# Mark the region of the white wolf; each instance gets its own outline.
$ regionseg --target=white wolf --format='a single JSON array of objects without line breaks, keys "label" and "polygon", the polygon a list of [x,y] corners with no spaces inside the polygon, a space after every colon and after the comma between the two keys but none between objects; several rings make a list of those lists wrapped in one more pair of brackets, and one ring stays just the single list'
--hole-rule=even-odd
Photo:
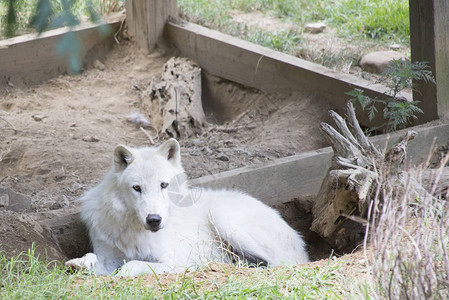
[{"label": "white wolf", "polygon": [[[69,266],[88,269],[100,275],[113,273],[120,268],[119,274],[132,276],[148,273],[179,272],[193,266],[203,265],[211,261],[226,262],[243,261],[256,264],[261,263],[270,266],[297,264],[308,262],[308,257],[303,239],[280,216],[278,212],[252,197],[241,192],[201,190],[192,205],[185,207],[180,206],[170,199],[169,183],[175,185],[172,179],[184,172],[181,162],[179,143],[171,138],[158,148],[132,148],[120,145],[114,150],[114,164],[101,183],[85,193],[82,199],[81,218],[87,225],[94,252],[67,262]],[[180,192],[189,193],[188,187],[183,187]]]}]

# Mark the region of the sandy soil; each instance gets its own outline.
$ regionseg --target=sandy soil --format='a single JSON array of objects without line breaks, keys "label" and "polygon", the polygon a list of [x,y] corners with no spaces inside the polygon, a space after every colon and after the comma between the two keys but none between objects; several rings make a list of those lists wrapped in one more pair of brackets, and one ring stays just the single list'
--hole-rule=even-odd
[{"label": "sandy soil", "polygon": [[[136,146],[150,145],[144,133],[125,119],[132,112],[140,112],[146,89],[170,56],[156,52],[150,55],[143,54],[133,43],[123,43],[117,45],[103,62],[105,69],[89,66],[80,76],[61,76],[36,87],[9,87],[0,93],[0,187],[14,193],[20,193],[28,204],[25,211],[20,213],[0,208],[0,248],[9,255],[15,255],[29,248],[34,241],[38,246],[38,253],[46,253],[50,259],[64,260],[68,256],[52,238],[44,221],[59,216],[63,221],[71,213],[76,212],[79,205],[76,201],[84,191],[99,182],[111,163],[113,149],[118,143]],[[282,157],[324,147],[325,143],[318,130],[320,121],[327,120],[328,104],[308,94],[292,93],[265,94],[203,73],[203,101],[209,124],[198,137],[180,140],[183,162],[187,173],[192,178],[249,165],[256,165]],[[225,102],[229,111],[222,110]],[[61,227],[61,231],[70,229]]]}]

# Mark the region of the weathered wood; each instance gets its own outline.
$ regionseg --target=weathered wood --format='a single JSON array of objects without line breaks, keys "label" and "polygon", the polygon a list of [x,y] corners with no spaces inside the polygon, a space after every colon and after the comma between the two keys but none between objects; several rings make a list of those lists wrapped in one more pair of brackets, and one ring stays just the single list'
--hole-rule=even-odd
[{"label": "weathered wood", "polygon": [[389,170],[388,171],[393,174],[397,173],[403,164],[407,154],[407,147],[408,143],[416,137],[417,133],[414,131],[408,131],[402,138],[402,139],[391,148],[387,152],[385,156],[385,162],[388,166]]},{"label": "weathered wood", "polygon": [[[55,49],[59,41],[68,30],[66,27],[54,30],[48,31],[39,36],[35,34],[29,34],[14,38],[0,41],[0,87],[7,84],[20,85],[39,84],[57,75],[63,74],[68,72],[67,60],[59,55]],[[81,57],[85,58],[89,52],[95,48],[95,53],[90,53],[89,59],[97,59],[104,55],[112,46],[114,42],[114,34],[118,29],[124,17],[123,15],[117,15],[106,22],[112,29],[108,36],[103,36],[98,27],[104,25],[92,24],[86,24],[78,26],[73,30],[77,33],[82,45],[81,49],[82,53]]]},{"label": "weathered wood", "polygon": [[126,17],[128,28],[128,32],[141,47],[149,52],[153,51],[157,43],[163,34],[165,23],[170,16],[177,16],[177,0],[128,0],[126,3]]},{"label": "weathered wood", "polygon": [[362,151],[360,145],[366,142],[365,136],[352,135],[345,123],[358,124],[352,104],[348,102],[346,116],[349,121],[345,121],[337,114],[331,111],[331,117],[336,125],[335,129],[327,124],[322,124],[322,129],[325,136],[331,143],[333,150],[332,165],[328,171],[317,196],[314,201],[312,210],[313,220],[310,229],[318,234],[339,251],[349,251],[356,246],[357,238],[348,238],[348,231],[361,239],[365,230],[362,224],[353,223],[353,218],[363,218],[367,216],[369,204],[378,187],[388,183],[394,184],[398,181],[398,189],[402,188],[402,171],[399,167],[403,165],[407,152],[407,144],[416,137],[416,132],[409,131],[388,151],[383,154],[379,151]]},{"label": "weathered wood", "polygon": [[427,62],[431,69],[437,84],[421,81],[416,81],[416,90],[413,94],[413,99],[421,101],[420,108],[425,112],[420,117],[420,121],[430,121],[439,117],[449,110],[449,87],[446,83],[449,76],[449,43],[449,1],[445,0],[409,0],[411,57],[412,62]]},{"label": "weathered wood", "polygon": [[194,186],[221,189],[223,188],[240,190],[248,193],[260,199],[268,205],[274,205],[288,202],[295,198],[299,198],[307,200],[316,195],[326,172],[330,165],[332,152],[330,148],[326,148],[320,150],[296,155],[289,157],[279,159],[274,162],[261,166],[247,167],[241,168],[199,178],[190,181],[190,184]]},{"label": "weathered wood", "polygon": [[[212,74],[241,84],[259,89],[265,92],[272,92],[290,90],[301,90],[311,91],[323,97],[338,108],[343,108],[350,97],[345,93],[357,88],[365,91],[365,95],[375,98],[386,97],[382,94],[388,92],[387,88],[379,84],[374,84],[355,76],[334,71],[317,64],[254,44],[201,26],[189,23],[176,24],[168,21],[165,30],[166,41],[178,49],[180,55],[189,57],[198,63],[203,69]],[[364,113],[357,116],[363,123],[377,126],[385,122],[381,117],[370,122]],[[411,95],[405,93],[400,95],[411,101]]]},{"label": "weathered wood", "polygon": [[148,90],[142,97],[142,107],[151,120],[151,124],[160,134],[176,138],[186,138],[198,135],[202,133],[203,128],[206,123],[206,118],[203,109],[202,102],[201,79],[201,69],[193,62],[187,58],[173,57],[164,64],[161,76],[153,79]]},{"label": "weathered wood", "polygon": [[[190,181],[191,185],[202,187],[237,189],[250,193],[270,205],[274,205],[291,201],[291,199],[300,197],[305,199],[316,196],[327,171],[331,167],[332,149],[330,147],[279,159],[261,166],[247,167],[241,168],[199,178]],[[406,165],[416,165],[425,162],[434,144],[443,146],[449,139],[449,125],[440,125],[427,128],[411,128],[418,133],[416,138],[410,144],[411,146],[407,154]],[[377,136],[370,138],[370,142],[380,149],[390,148],[405,131]]]},{"label": "weathered wood", "polygon": [[348,103],[347,106],[347,116],[348,116],[347,120],[348,124],[347,124],[350,130],[354,137],[359,143],[363,152],[366,153],[372,153],[377,156],[380,156],[380,153],[370,140],[366,137],[361,128],[359,123],[355,121],[357,120],[355,112],[353,106]]}]

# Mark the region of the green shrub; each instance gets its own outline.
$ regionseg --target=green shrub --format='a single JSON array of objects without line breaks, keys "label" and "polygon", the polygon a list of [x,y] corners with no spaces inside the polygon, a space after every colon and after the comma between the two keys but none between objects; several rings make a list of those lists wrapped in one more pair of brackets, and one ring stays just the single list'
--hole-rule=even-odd
[{"label": "green shrub", "polygon": [[383,73],[378,82],[382,83],[389,88],[389,91],[384,99],[371,98],[363,94],[363,90],[355,89],[347,94],[352,97],[351,101],[360,104],[363,110],[367,111],[369,119],[372,120],[378,112],[378,107],[382,107],[384,119],[387,121],[380,126],[385,128],[388,133],[409,126],[412,119],[417,119],[417,114],[421,114],[424,112],[418,107],[419,101],[409,101],[400,96],[401,91],[408,88],[413,88],[413,80],[422,80],[435,83],[431,72],[426,64],[427,63],[417,62],[412,63],[404,60],[393,60],[390,65]]}]

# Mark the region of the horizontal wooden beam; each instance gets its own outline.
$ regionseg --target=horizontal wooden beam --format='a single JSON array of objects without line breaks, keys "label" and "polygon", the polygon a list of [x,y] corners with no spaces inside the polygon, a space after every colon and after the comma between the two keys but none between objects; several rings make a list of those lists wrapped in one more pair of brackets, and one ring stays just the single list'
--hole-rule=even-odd
[{"label": "horizontal wooden beam", "polygon": [[[192,186],[220,189],[237,189],[248,193],[260,199],[267,204],[273,206],[292,201],[295,197],[301,201],[310,201],[318,192],[327,171],[331,165],[332,150],[331,147],[280,159],[268,164],[257,167],[245,167],[195,179],[190,182]],[[433,127],[413,129],[418,133],[416,138],[409,143],[407,164],[420,164],[426,160],[434,144],[441,145],[449,141],[449,125],[441,125]],[[405,131],[390,134],[377,136],[371,139],[380,149],[384,149],[386,145],[391,146]]]},{"label": "horizontal wooden beam", "polygon": [[[357,88],[365,91],[365,95],[375,98],[385,97],[384,93],[388,93],[388,88],[382,85],[373,83],[351,75],[331,70],[323,66],[233,37],[195,24],[184,22],[180,24],[168,22],[165,28],[165,39],[178,50],[180,55],[190,57],[209,73],[241,84],[259,89],[265,92],[273,92],[287,90],[296,90],[309,91],[323,97],[337,108],[343,108],[349,99],[347,92]],[[359,121],[367,125],[378,126],[384,122],[380,118],[371,123],[364,114],[359,116]],[[405,92],[402,96],[411,101],[412,95]]]},{"label": "horizontal wooden beam", "polygon": [[[62,57],[57,53],[56,46],[63,36],[68,31],[67,27],[48,31],[40,35],[33,34],[29,34],[5,40],[0,41],[0,87],[7,84],[20,85],[39,84],[57,75],[67,73],[69,70],[66,57]],[[82,56],[84,63],[89,55],[89,60],[101,58],[113,45],[114,34],[119,28],[121,23],[124,19],[124,15],[116,15],[107,19],[106,24],[110,26],[109,34],[104,36],[98,27],[105,25],[91,24],[86,24],[75,27],[74,29],[81,43]],[[94,51],[91,51],[97,46]]]}]

